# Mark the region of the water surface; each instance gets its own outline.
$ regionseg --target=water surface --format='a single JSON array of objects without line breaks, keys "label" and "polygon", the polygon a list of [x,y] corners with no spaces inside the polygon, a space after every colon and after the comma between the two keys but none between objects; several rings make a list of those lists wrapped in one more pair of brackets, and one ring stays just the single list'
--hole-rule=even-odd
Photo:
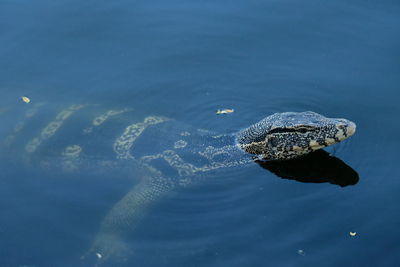
[{"label": "water surface", "polygon": [[[26,129],[12,153],[2,154],[1,175],[0,266],[70,266],[87,264],[79,258],[89,249],[107,211],[141,179],[127,170],[64,172],[55,168],[50,171],[17,160],[18,149],[28,143],[33,132],[41,129],[61,110],[73,104],[98,105],[99,109],[128,108],[135,110],[136,119],[155,114],[175,119],[180,123],[223,133],[235,132],[275,112],[312,110],[330,117],[345,117],[357,123],[357,131],[353,138],[325,150],[359,173],[358,183],[343,187],[331,182],[307,183],[281,178],[256,164],[241,168],[228,169],[193,187],[176,191],[160,201],[149,210],[138,228],[126,235],[133,255],[117,264],[121,266],[311,266],[397,266],[399,262],[398,208],[400,183],[398,159],[399,73],[399,3],[395,1],[275,1],[133,1],[18,1],[0,2],[0,100],[1,138],[5,138],[23,118],[27,107],[19,98],[23,95],[31,97],[31,107],[36,103],[50,104],[53,110]],[[65,142],[76,142],[67,132],[82,127],[73,121],[60,130],[66,137]],[[218,108],[234,108],[235,112],[226,116],[214,115]],[[111,146],[114,141],[106,139],[103,147]],[[44,151],[51,151],[52,147],[43,143]],[[54,156],[53,167],[61,158]],[[353,238],[350,231],[358,233]]]}]

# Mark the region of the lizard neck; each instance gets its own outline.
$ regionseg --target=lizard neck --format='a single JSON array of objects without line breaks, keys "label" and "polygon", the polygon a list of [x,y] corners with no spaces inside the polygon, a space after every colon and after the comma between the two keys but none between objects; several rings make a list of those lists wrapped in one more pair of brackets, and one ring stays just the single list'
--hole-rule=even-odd
[{"label": "lizard neck", "polygon": [[[156,125],[148,129],[143,135],[142,140],[138,139],[134,149],[131,153],[136,158],[144,163],[157,169],[164,174],[172,175],[176,173],[181,176],[186,176],[196,174],[228,167],[232,167],[247,164],[253,162],[252,157],[237,146],[235,140],[235,135],[229,134],[220,134],[218,135],[206,130],[200,130],[186,129],[181,125],[176,126],[177,131],[174,135],[173,122],[167,122],[164,124]],[[162,142],[152,143],[147,143],[151,140],[160,140],[161,136],[167,136],[162,133],[168,133],[168,140],[162,138]],[[153,151],[148,150],[150,146]],[[168,169],[170,173],[165,173]]]}]

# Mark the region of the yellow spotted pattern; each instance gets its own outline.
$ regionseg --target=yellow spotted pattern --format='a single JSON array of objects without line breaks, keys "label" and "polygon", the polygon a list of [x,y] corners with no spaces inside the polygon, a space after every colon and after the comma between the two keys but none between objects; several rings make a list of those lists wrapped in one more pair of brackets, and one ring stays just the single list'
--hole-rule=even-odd
[{"label": "yellow spotted pattern", "polygon": [[56,119],[51,122],[41,131],[40,135],[36,137],[30,141],[28,143],[25,147],[26,152],[31,153],[35,152],[36,150],[42,142],[54,135],[68,117],[69,117],[75,112],[85,106],[83,105],[73,105],[57,114]]},{"label": "yellow spotted pattern", "polygon": [[101,125],[111,117],[127,112],[132,110],[130,109],[123,109],[121,110],[109,110],[103,114],[100,115],[94,118],[92,122],[92,125],[84,129],[83,132],[84,134],[88,134],[92,132],[94,128],[99,126]]},{"label": "yellow spotted pattern", "polygon": [[17,134],[25,127],[25,125],[29,118],[33,117],[37,112],[42,105],[43,107],[43,103],[36,103],[33,107],[27,110],[25,114],[25,119],[24,119],[21,121],[17,122],[17,123],[12,132],[12,133],[5,138],[4,143],[5,146],[9,146],[13,143],[15,139]]},{"label": "yellow spotted pattern", "polygon": [[[178,172],[179,176],[185,177],[193,175],[200,172],[205,172],[221,168],[228,167],[232,167],[245,164],[252,162],[252,158],[242,158],[235,161],[219,162],[213,160],[214,156],[220,155],[224,153],[229,153],[229,151],[234,151],[238,148],[229,145],[220,148],[216,148],[211,146],[207,147],[205,151],[197,152],[201,155],[209,159],[211,163],[203,166],[198,167],[192,164],[185,162],[175,151],[171,150],[166,150],[161,153],[154,155],[143,156],[140,160],[145,166],[152,167],[151,163],[153,160],[162,158],[173,168]],[[180,180],[180,185],[184,186],[188,184],[190,180],[186,179],[187,180]]]},{"label": "yellow spotted pattern", "polygon": [[174,148],[177,149],[183,148],[186,147],[187,143],[187,142],[183,140],[179,140],[174,143]]},{"label": "yellow spotted pattern", "polygon": [[65,171],[72,172],[78,170],[80,161],[80,155],[82,151],[82,148],[78,145],[72,145],[67,147],[66,147],[64,151],[62,153],[63,159],[62,163],[62,167]]},{"label": "yellow spotted pattern", "polygon": [[117,155],[117,159],[133,159],[133,157],[130,153],[130,150],[136,140],[148,126],[157,124],[168,120],[167,118],[163,117],[154,116],[150,116],[145,118],[143,122],[133,124],[126,127],[122,135],[114,142],[113,149]]}]

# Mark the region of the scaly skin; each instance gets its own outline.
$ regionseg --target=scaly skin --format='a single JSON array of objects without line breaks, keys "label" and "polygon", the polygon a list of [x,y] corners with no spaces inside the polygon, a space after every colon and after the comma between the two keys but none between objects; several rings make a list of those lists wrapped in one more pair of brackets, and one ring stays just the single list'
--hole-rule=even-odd
[{"label": "scaly skin", "polygon": [[[56,105],[29,104],[29,108],[21,113],[12,130],[3,139],[1,150],[11,157],[23,155],[22,159],[29,165],[40,166],[45,169],[56,169],[72,173],[86,170],[99,172],[103,170],[128,166],[141,178],[140,183],[115,204],[102,221],[97,235],[90,249],[82,258],[86,259],[97,255],[97,263],[112,261],[123,260],[129,257],[129,249],[124,240],[125,235],[136,228],[145,214],[155,202],[178,187],[186,187],[203,178],[212,176],[217,170],[254,163],[254,155],[266,159],[281,160],[293,158],[341,141],[355,133],[355,124],[345,119],[330,119],[312,112],[295,113],[291,112],[274,114],[251,126],[235,134],[217,135],[209,131],[193,129],[162,116],[143,116],[137,120],[133,110],[128,108],[103,110],[96,105],[72,105],[60,110]],[[10,112],[4,112],[3,117]]]}]

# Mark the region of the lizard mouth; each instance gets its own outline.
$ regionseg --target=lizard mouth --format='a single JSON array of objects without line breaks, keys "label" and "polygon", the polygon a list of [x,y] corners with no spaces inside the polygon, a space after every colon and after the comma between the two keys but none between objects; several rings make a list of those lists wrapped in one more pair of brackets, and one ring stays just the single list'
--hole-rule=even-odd
[{"label": "lizard mouth", "polygon": [[341,124],[337,126],[337,132],[335,136],[339,141],[346,139],[354,134],[356,130],[356,124],[353,122],[348,120],[342,119],[341,120]]},{"label": "lizard mouth", "polygon": [[350,121],[349,120],[349,125],[347,127],[347,136],[349,137],[353,135],[355,133],[356,129],[356,124]]},{"label": "lizard mouth", "polygon": [[344,140],[350,137],[355,133],[356,129],[356,125],[354,122],[344,119],[339,119],[340,123],[336,126],[336,130],[337,130],[334,136],[327,137],[324,141],[320,142],[314,140],[310,141],[309,146],[312,150],[317,150],[325,147],[331,145],[335,144]]}]

